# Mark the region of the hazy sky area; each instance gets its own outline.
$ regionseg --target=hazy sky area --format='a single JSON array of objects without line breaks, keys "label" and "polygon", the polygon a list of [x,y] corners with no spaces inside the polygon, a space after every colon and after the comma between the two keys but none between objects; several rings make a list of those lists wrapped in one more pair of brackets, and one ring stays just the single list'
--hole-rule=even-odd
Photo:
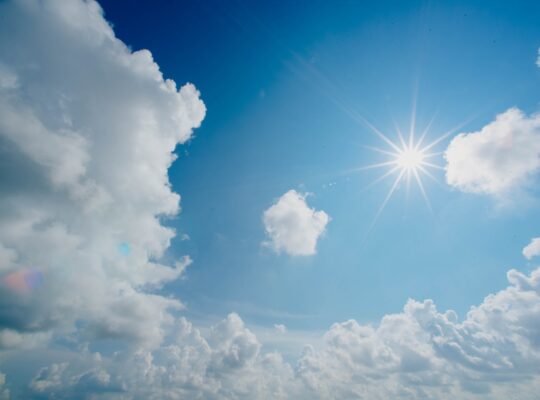
[{"label": "hazy sky area", "polygon": [[0,0],[0,399],[505,399],[535,400],[540,387],[540,3],[533,1],[232,1],[194,0],[176,1]]}]

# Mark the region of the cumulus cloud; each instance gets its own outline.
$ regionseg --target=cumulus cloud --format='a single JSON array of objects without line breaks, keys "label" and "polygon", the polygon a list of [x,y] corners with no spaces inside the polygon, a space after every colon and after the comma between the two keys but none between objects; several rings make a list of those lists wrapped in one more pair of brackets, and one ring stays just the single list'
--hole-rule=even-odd
[{"label": "cumulus cloud", "polygon": [[540,169],[540,114],[535,114],[528,116],[518,109],[512,108],[498,115],[494,121],[485,126],[477,132],[459,134],[450,143],[445,153],[446,163],[446,179],[448,184],[466,192],[492,195],[502,197],[509,195],[513,191],[518,191],[526,188],[537,174]]},{"label": "cumulus cloud", "polygon": [[440,313],[431,300],[420,302],[409,300],[402,313],[385,316],[377,327],[362,325],[353,320],[333,325],[326,335],[327,347],[321,352],[308,351],[301,360],[301,376],[314,394],[321,393],[320,398],[367,398],[371,399],[398,398],[507,398],[512,393],[519,393],[520,398],[532,398],[539,383],[536,377],[540,368],[540,353],[537,349],[540,338],[539,322],[540,318],[540,270],[536,270],[528,277],[512,269],[507,275],[511,286],[486,298],[482,304],[471,308],[464,321],[458,321],[456,314],[451,311]]},{"label": "cumulus cloud", "polygon": [[85,398],[98,395],[107,398],[175,399],[180,398],[221,399],[381,399],[502,399],[514,398],[534,400],[540,388],[540,268],[527,275],[512,269],[507,274],[509,285],[501,291],[487,296],[481,304],[473,307],[461,321],[454,311],[440,312],[432,300],[419,301],[409,300],[400,313],[386,315],[376,324],[362,324],[354,320],[333,324],[324,335],[324,344],[317,347],[306,345],[300,357],[292,362],[285,361],[279,353],[262,351],[263,345],[237,314],[231,314],[204,333],[184,318],[177,319],[163,346],[153,349],[143,348],[137,351],[118,351],[107,356],[86,349],[70,355],[69,361],[56,361],[45,367],[38,368],[23,397],[43,396],[51,398]]},{"label": "cumulus cloud", "polygon": [[239,316],[233,313],[210,329],[208,337],[204,337],[200,331],[184,318],[179,318],[175,325],[175,331],[164,346],[152,350],[144,349],[133,352],[118,352],[109,357],[86,350],[71,357],[71,362],[54,363],[38,370],[24,393],[26,397],[43,396],[50,398],[64,398],[75,399],[98,395],[105,398],[178,399],[182,398],[231,399],[287,398],[286,385],[291,388],[293,377],[293,370],[278,353],[260,354],[260,344],[254,334],[246,328]]},{"label": "cumulus cloud", "polygon": [[263,220],[266,232],[270,240],[264,243],[278,253],[283,252],[293,256],[306,256],[315,254],[318,239],[325,230],[330,218],[323,210],[317,211],[307,205],[306,200],[307,195],[298,193],[294,190],[289,190],[277,200],[278,201],[265,211],[263,215]]},{"label": "cumulus cloud", "polygon": [[523,249],[522,253],[526,258],[530,260],[532,258],[538,256],[540,256],[540,237],[536,238],[533,238],[529,244],[525,247]]},{"label": "cumulus cloud", "polygon": [[[298,359],[288,361],[278,352],[270,352],[237,313],[233,313],[211,327],[199,327],[172,312],[182,307],[180,300],[160,295],[161,286],[181,276],[191,261],[188,256],[169,266],[159,262],[175,233],[162,219],[179,212],[179,196],[171,190],[167,172],[174,159],[174,146],[189,140],[206,112],[195,86],[188,84],[178,90],[174,82],[164,79],[149,51],[132,51],[116,38],[95,1],[42,1],[24,0],[0,3],[0,172],[0,339],[0,398],[111,399],[341,399],[345,398],[392,399],[534,399],[540,390],[540,268],[527,275],[514,270],[508,272],[509,287],[488,296],[461,321],[453,311],[440,312],[432,301],[409,300],[401,313],[386,315],[373,326],[352,320],[334,324],[324,335],[324,346],[306,346]],[[517,182],[524,185],[532,172],[531,149],[516,152],[538,135],[537,118],[512,109],[482,131],[457,137],[452,146],[471,145],[473,157],[487,154],[506,164],[518,158],[522,167],[505,171],[490,161],[466,179],[463,161],[449,149],[447,160],[454,165],[456,186],[493,194],[507,190]],[[326,212],[310,209],[305,196],[291,189],[263,214],[271,248],[293,255],[315,254],[317,241],[330,219]],[[520,125],[512,136],[509,155],[501,150],[504,127]],[[11,377],[21,366],[33,376],[22,384]],[[497,145],[482,147],[485,137]],[[274,326],[278,333],[286,330],[282,324]],[[516,173],[521,179],[502,176]]]},{"label": "cumulus cloud", "polygon": [[[165,328],[174,322],[170,311],[183,307],[179,300],[156,294],[155,290],[180,276],[190,261],[188,257],[171,266],[159,262],[175,232],[164,224],[163,218],[178,213],[180,196],[171,190],[167,172],[175,157],[175,146],[192,138],[192,129],[199,126],[205,114],[205,108],[194,85],[186,84],[178,90],[174,81],[164,79],[149,50],[132,51],[118,39],[103,17],[101,7],[94,1],[27,1],[19,0],[0,4],[0,125],[0,156],[3,173],[0,188],[0,346],[13,348],[34,345],[57,335],[77,331],[80,340],[123,338],[144,346],[157,346],[163,338]],[[45,390],[55,385],[63,370],[60,365],[33,383],[36,390]]]}]

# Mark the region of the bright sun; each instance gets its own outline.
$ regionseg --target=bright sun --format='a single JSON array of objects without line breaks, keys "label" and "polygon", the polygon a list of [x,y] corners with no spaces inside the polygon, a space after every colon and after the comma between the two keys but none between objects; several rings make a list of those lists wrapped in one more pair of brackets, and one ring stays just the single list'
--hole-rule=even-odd
[{"label": "bright sun", "polygon": [[431,162],[430,159],[442,153],[431,152],[432,148],[451,133],[452,131],[446,133],[430,143],[427,144],[423,143],[430,127],[430,123],[417,138],[415,134],[414,114],[413,116],[409,133],[407,140],[398,128],[396,128],[397,136],[397,140],[393,141],[372,125],[364,121],[373,132],[383,140],[388,147],[385,149],[367,146],[369,148],[388,157],[386,161],[370,165],[360,168],[361,170],[377,168],[385,168],[388,170],[379,177],[372,184],[379,182],[390,176],[395,176],[394,180],[373,221],[373,225],[392,196],[401,182],[405,182],[407,191],[409,191],[411,181],[415,181],[430,210],[431,206],[422,179],[424,176],[436,181],[430,170],[437,169],[445,169]]},{"label": "bright sun", "polygon": [[417,168],[423,164],[425,156],[423,152],[412,147],[406,147],[398,154],[395,161],[397,165],[399,165],[401,169],[408,171],[416,170]]}]

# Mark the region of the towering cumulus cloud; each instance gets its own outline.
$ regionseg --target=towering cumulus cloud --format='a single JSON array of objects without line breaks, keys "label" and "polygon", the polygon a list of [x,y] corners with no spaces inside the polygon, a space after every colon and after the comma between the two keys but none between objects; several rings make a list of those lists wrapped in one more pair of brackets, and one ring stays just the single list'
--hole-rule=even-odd
[{"label": "towering cumulus cloud", "polygon": [[0,150],[1,154],[0,205],[0,347],[7,348],[30,346],[60,333],[66,334],[76,329],[88,340],[95,338],[122,338],[148,346],[160,344],[165,326],[171,321],[170,310],[182,307],[179,301],[152,294],[152,289],[178,277],[188,259],[170,267],[156,262],[167,248],[175,232],[161,223],[161,218],[179,212],[179,195],[171,190],[167,171],[174,159],[175,146],[188,140],[205,115],[205,107],[193,85],[187,84],[178,90],[174,81],[164,79],[150,52],[146,50],[133,52],[117,38],[103,17],[101,7],[94,1],[21,1],[0,3]]}]

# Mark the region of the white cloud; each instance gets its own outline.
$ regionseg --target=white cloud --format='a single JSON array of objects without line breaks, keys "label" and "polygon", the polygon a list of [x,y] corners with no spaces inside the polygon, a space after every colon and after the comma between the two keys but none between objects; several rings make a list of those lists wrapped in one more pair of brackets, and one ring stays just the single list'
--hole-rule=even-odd
[{"label": "white cloud", "polygon": [[[263,351],[265,345],[234,312],[209,329],[197,328],[184,318],[176,318],[171,311],[183,307],[179,300],[160,295],[156,289],[181,275],[191,261],[187,256],[172,266],[158,263],[175,232],[162,223],[162,217],[179,212],[179,196],[171,190],[167,174],[176,144],[187,141],[204,116],[205,108],[192,84],[176,90],[173,81],[165,81],[148,51],[132,52],[116,38],[95,2],[18,1],[0,3],[0,163],[9,178],[0,180],[0,347],[10,351],[1,351],[0,398],[14,398],[267,399],[332,399],[355,398],[380,399],[535,399],[540,389],[540,268],[527,275],[513,270],[508,273],[509,287],[490,295],[461,321],[453,311],[439,312],[432,301],[408,301],[401,313],[385,315],[378,324],[366,325],[353,320],[334,324],[324,336],[324,346],[308,346],[295,362],[287,362],[280,353]],[[290,190],[265,212],[264,221],[273,249],[296,255],[312,255],[329,219],[326,213],[308,208],[306,196]],[[532,167],[527,150],[517,155],[511,145],[512,156],[501,154],[503,164],[519,158],[521,179],[500,177],[509,173],[489,163],[495,170],[464,179],[465,169],[457,156],[456,186],[494,194],[524,182]],[[505,122],[497,120],[479,133],[459,136],[452,146],[474,147],[473,156],[485,155],[484,137],[500,151]],[[527,117],[512,109],[500,118],[524,128],[513,135],[519,149],[537,135],[537,116]],[[12,376],[22,361],[34,378],[20,384]],[[103,354],[94,350],[106,339]],[[56,340],[55,346],[47,347],[47,340]]]},{"label": "white cloud", "polygon": [[540,66],[540,47],[538,50],[538,56],[537,61],[536,63],[539,68]]},{"label": "white cloud", "polygon": [[465,320],[460,322],[452,311],[439,313],[432,301],[417,302],[410,299],[401,314],[386,315],[377,326],[361,325],[353,320],[333,325],[325,335],[327,346],[321,353],[309,348],[299,362],[298,374],[315,398],[367,398],[371,399],[402,398],[435,398],[439,399],[462,398],[479,398],[502,399],[514,396],[530,399],[534,398],[539,382],[537,378],[540,367],[540,353],[537,348],[540,341],[540,270],[536,270],[529,277],[514,270],[508,272],[509,287],[486,298],[480,306],[471,308]]},{"label": "white cloud", "polygon": [[61,379],[62,375],[65,371],[68,366],[68,363],[63,363],[59,364],[53,364],[48,367],[41,368],[36,376],[31,380],[30,386],[34,391],[39,392],[49,391],[50,390],[60,386],[62,383]]},{"label": "white cloud", "polygon": [[37,394],[53,398],[88,398],[94,395],[118,395],[123,398],[166,399],[193,398],[214,399],[238,399],[289,398],[285,389],[294,386],[292,368],[276,353],[260,354],[260,344],[254,334],[246,328],[239,316],[233,313],[210,329],[208,337],[203,337],[200,331],[184,318],[180,318],[175,324],[175,332],[166,345],[151,351],[147,349],[131,352],[118,352],[109,358],[97,353],[91,353],[87,349],[70,357],[71,361],[54,363],[37,371],[29,386],[30,392],[27,397]]},{"label": "white cloud", "polygon": [[264,212],[263,216],[263,220],[266,232],[270,240],[264,243],[279,253],[283,251],[292,256],[304,256],[316,254],[316,247],[318,239],[325,230],[326,225],[330,221],[330,217],[323,211],[317,211],[309,207],[306,202],[307,194],[300,194],[294,190],[290,190],[279,198],[277,202]]},{"label": "white cloud", "polygon": [[283,334],[287,332],[287,329],[285,325],[283,324],[274,324],[275,331],[278,333]]},{"label": "white cloud", "polygon": [[525,247],[523,249],[522,254],[528,259],[530,259],[537,256],[540,256],[540,237],[536,238],[533,238],[529,244]]},{"label": "white cloud", "polygon": [[183,317],[176,321],[172,332],[162,347],[128,352],[117,352],[109,356],[83,351],[70,356],[69,366],[65,361],[54,361],[49,367],[38,368],[30,385],[31,391],[54,398],[83,398],[101,393],[122,393],[124,397],[155,399],[167,398],[236,399],[341,399],[345,398],[386,399],[502,399],[514,398],[534,400],[540,388],[540,268],[527,275],[511,269],[508,274],[509,287],[486,297],[480,305],[473,307],[462,321],[453,311],[439,312],[431,299],[421,302],[409,300],[401,313],[385,315],[376,325],[361,324],[354,320],[334,324],[324,335],[324,345],[315,347],[306,345],[301,356],[291,364],[278,353],[262,351],[263,345],[237,314],[232,314],[208,330],[206,336]]},{"label": "white cloud", "polygon": [[446,163],[446,177],[448,184],[466,192],[488,194],[503,197],[508,196],[510,192],[524,189],[528,186],[540,169],[540,114],[525,116],[522,111],[512,108],[498,115],[494,121],[483,127],[480,131],[471,133],[461,133],[452,140],[445,153]]},{"label": "white cloud", "polygon": [[162,223],[162,217],[178,213],[180,196],[171,190],[167,172],[174,159],[175,146],[188,140],[205,115],[205,108],[194,85],[188,84],[178,90],[172,80],[165,81],[149,50],[132,51],[118,39],[103,17],[99,5],[93,1],[21,1],[0,3],[2,19],[0,26],[0,150],[5,179],[0,182],[0,344],[4,347],[26,347],[59,335],[75,332],[78,340],[125,339],[143,346],[157,346],[174,320],[170,311],[183,307],[179,300],[152,293],[160,286],[179,277],[191,261],[187,257],[172,267],[158,262],[176,232]]}]

